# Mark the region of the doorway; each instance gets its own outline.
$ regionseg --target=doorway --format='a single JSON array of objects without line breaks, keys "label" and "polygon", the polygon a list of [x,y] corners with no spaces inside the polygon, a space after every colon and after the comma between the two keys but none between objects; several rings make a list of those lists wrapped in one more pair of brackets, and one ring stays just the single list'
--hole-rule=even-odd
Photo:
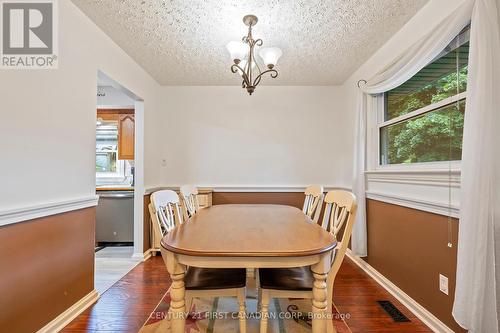
[{"label": "doorway", "polygon": [[[95,289],[101,294],[119,280],[140,262],[142,258],[136,255],[136,248],[142,248],[142,219],[137,222],[136,205],[136,188],[142,188],[142,150],[137,139],[142,137],[141,121],[137,127],[137,120],[143,111],[142,100],[133,93],[99,70],[97,77],[96,130],[96,194],[100,197],[96,212],[95,257]],[[135,225],[140,221],[141,229]],[[141,212],[143,207],[138,207]]]}]

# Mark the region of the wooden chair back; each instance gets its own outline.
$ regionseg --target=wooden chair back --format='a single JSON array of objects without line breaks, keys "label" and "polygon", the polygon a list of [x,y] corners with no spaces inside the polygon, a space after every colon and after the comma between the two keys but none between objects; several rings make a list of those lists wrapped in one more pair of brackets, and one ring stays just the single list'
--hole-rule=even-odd
[{"label": "wooden chair back", "polygon": [[334,190],[328,192],[324,198],[325,206],[324,216],[323,220],[322,227],[331,233],[337,238],[339,232],[344,226],[342,237],[338,242],[334,252],[333,253],[334,256],[331,270],[328,276],[328,285],[333,288],[333,282],[344,258],[351,237],[356,214],[357,207],[356,198],[354,194],[350,192],[341,190]]},{"label": "wooden chair back", "polygon": [[323,187],[318,185],[313,185],[306,188],[305,193],[305,198],[303,208],[303,212],[313,220],[313,222],[317,223],[319,219],[324,195],[323,192]]},{"label": "wooden chair back", "polygon": [[182,198],[183,204],[183,215],[186,220],[194,215],[199,209],[198,194],[198,190],[195,186],[189,185],[184,185],[180,187],[180,193]]},{"label": "wooden chair back", "polygon": [[182,224],[183,220],[180,211],[180,203],[178,195],[174,191],[168,190],[163,190],[152,193],[151,196],[150,213],[154,223],[153,224],[155,228],[158,224],[161,235],[164,235],[170,231],[176,226]]}]

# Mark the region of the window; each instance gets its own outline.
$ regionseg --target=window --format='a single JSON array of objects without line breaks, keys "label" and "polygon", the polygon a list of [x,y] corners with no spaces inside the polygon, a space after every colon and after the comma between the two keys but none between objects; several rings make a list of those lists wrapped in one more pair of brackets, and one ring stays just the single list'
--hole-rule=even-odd
[{"label": "window", "polygon": [[438,57],[402,85],[384,94],[384,108],[379,117],[380,121],[378,125],[380,151],[379,164],[383,165],[419,163],[445,161],[453,161],[461,159],[467,76],[467,71],[469,44],[469,30],[465,28]]},{"label": "window", "polygon": [[103,151],[97,151],[96,154],[96,172],[105,173],[112,173],[116,172],[117,166],[117,164],[116,151],[111,151],[107,152]]},{"label": "window", "polygon": [[97,177],[124,177],[123,166],[123,161],[118,161],[118,125],[117,121],[107,121],[99,120],[96,130],[96,173]]}]

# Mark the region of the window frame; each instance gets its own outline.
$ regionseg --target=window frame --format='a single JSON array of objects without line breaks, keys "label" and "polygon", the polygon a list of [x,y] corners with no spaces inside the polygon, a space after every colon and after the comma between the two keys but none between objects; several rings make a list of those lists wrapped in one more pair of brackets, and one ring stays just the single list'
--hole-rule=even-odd
[{"label": "window frame", "polygon": [[[112,172],[101,172],[95,171],[96,178],[96,182],[100,184],[115,183],[120,183],[125,181],[127,177],[126,174],[126,170],[125,161],[118,159],[118,149],[119,139],[117,136],[117,141],[114,149],[108,150],[103,150],[97,146],[97,141],[96,144],[96,155],[101,152],[106,153],[115,153],[116,159],[116,171]],[[118,132],[118,121],[112,121],[116,122],[117,130]]]},{"label": "window frame", "polygon": [[467,97],[467,91],[465,91],[428,105],[403,115],[385,121],[385,115],[386,93],[382,93],[377,95],[368,95],[369,100],[367,104],[368,120],[369,124],[368,126],[369,134],[367,138],[368,155],[367,158],[367,171],[389,171],[393,170],[398,171],[424,171],[428,170],[435,171],[445,170],[460,171],[462,161],[458,160],[427,162],[405,163],[383,164],[381,158],[381,141],[380,132],[382,128],[388,126],[408,120],[440,109],[466,99]]},{"label": "window frame", "polygon": [[389,171],[441,171],[445,170],[460,171],[461,165],[461,160],[407,163],[382,164],[381,153],[380,131],[384,127],[394,124],[429,113],[450,105],[467,98],[467,90],[440,101],[426,106],[408,113],[404,115],[385,121],[385,93],[374,95],[368,95],[369,100],[367,104],[368,120],[369,124],[368,128],[367,145],[369,147],[367,158],[367,171],[371,172],[376,171],[386,172]]},{"label": "window frame", "polygon": [[[460,172],[461,168],[461,160],[426,162],[406,163],[382,164],[381,153],[380,131],[384,127],[411,119],[450,105],[467,98],[467,90],[444,99],[438,102],[430,104],[424,107],[386,121],[385,114],[386,93],[382,93],[377,95],[368,95],[367,108],[368,115],[367,120],[367,126],[368,132],[366,140],[367,148],[367,159],[366,168],[367,172],[373,172],[380,171],[385,172],[393,170],[398,171],[424,171],[428,170],[433,171],[445,171]],[[453,40],[461,45],[465,44],[470,38],[470,25],[462,30]],[[452,41],[435,59],[430,62],[426,66],[447,53]]]},{"label": "window frame", "polygon": [[[121,179],[125,180],[126,179],[125,170],[125,161],[123,160],[119,160],[117,157],[116,162],[116,171],[114,172],[96,172],[96,179],[101,180],[112,180]],[[108,151],[110,152],[114,152],[116,151]],[[117,150],[116,152],[116,156],[117,156]]]}]

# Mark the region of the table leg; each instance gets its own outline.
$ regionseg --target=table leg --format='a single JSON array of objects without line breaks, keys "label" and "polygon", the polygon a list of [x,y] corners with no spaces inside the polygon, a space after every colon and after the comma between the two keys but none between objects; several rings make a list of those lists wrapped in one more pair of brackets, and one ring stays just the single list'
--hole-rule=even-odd
[{"label": "table leg", "polygon": [[185,286],[184,282],[185,270],[185,266],[178,263],[177,257],[172,253],[167,251],[166,255],[165,262],[172,281],[170,292],[171,299],[169,312],[171,332],[174,333],[185,333],[185,328],[186,311],[185,306]]},{"label": "table leg", "polygon": [[327,282],[326,282],[330,268],[330,262],[329,255],[323,255],[320,262],[310,267],[314,278],[312,294],[313,292],[312,309],[313,313],[312,326],[312,333],[322,333],[327,332],[327,321],[332,319],[327,314]]},{"label": "table leg", "polygon": [[327,274],[321,274],[313,273],[314,278],[313,291],[312,309],[313,313],[312,328],[312,333],[319,333],[326,332],[326,323],[325,316],[326,318],[327,301],[326,303],[327,293],[326,294],[327,287],[326,282]]}]

